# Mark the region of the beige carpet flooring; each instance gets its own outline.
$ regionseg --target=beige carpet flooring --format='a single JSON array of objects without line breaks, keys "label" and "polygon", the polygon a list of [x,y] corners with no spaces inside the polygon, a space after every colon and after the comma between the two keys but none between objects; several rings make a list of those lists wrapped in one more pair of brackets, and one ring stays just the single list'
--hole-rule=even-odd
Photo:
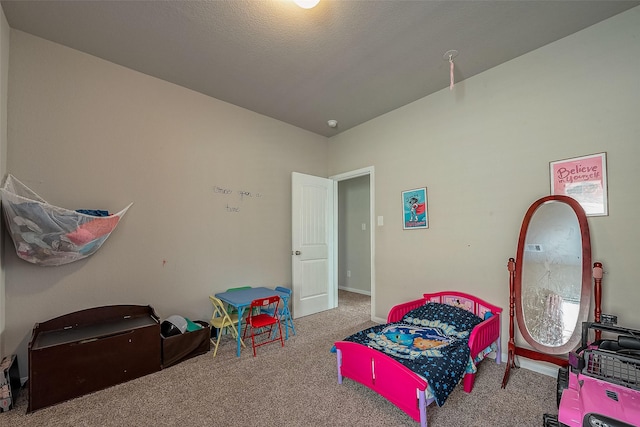
[{"label": "beige carpet flooring", "polygon": [[[340,291],[340,308],[294,320],[297,334],[286,341],[284,348],[273,344],[259,348],[256,359],[248,348],[239,358],[235,356],[235,342],[226,335],[215,359],[211,352],[182,362],[159,372],[91,394],[26,414],[27,391],[24,387],[19,394],[15,408],[0,415],[0,426],[70,426],[244,426],[420,426],[384,398],[347,378],[342,385],[337,385],[336,356],[329,351],[334,342],[373,324],[370,320],[370,300],[366,296]],[[480,364],[473,393],[467,395],[460,384],[441,408],[431,404],[428,409],[428,422],[431,427],[450,426],[541,426],[543,412],[557,413],[555,399],[556,379],[521,368],[513,371],[506,389],[500,387],[505,365],[498,365],[491,359]]]}]

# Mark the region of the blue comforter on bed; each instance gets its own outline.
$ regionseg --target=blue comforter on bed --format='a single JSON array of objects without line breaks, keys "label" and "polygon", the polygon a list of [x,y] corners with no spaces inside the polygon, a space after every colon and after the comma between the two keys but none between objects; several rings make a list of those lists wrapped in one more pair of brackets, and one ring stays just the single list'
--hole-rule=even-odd
[{"label": "blue comforter on bed", "polygon": [[401,322],[374,326],[345,338],[344,340],[359,343],[381,351],[393,358],[427,380],[429,388],[438,406],[442,405],[463,376],[470,359],[470,351],[468,344],[470,331],[483,320],[470,312],[461,308],[444,304],[429,302],[424,305],[409,312],[402,318]]}]

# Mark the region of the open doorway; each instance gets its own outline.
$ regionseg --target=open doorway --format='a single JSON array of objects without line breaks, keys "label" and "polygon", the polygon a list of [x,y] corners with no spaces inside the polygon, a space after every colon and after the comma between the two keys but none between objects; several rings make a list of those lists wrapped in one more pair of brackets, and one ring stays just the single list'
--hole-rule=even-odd
[{"label": "open doorway", "polygon": [[348,292],[370,297],[370,311],[372,319],[375,296],[374,251],[375,245],[374,234],[374,197],[373,166],[331,177],[335,183],[334,198],[335,217],[334,221],[336,250],[335,255],[335,289],[341,291],[335,296],[340,304],[340,296]]}]

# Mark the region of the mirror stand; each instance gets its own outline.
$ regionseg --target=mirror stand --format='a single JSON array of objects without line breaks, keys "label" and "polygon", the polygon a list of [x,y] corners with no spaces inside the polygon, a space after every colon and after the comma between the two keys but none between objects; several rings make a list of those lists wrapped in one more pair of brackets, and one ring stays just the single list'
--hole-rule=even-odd
[{"label": "mirror stand", "polygon": [[[522,356],[534,360],[547,362],[555,364],[561,367],[568,365],[568,360],[555,356],[530,349],[516,346],[515,341],[515,313],[514,315],[516,297],[515,290],[516,261],[511,257],[508,262],[510,296],[509,307],[509,336],[507,360],[505,372],[501,387],[505,388],[509,378],[511,368],[519,368],[515,360],[515,356]],[[595,262],[593,268],[594,290],[594,301],[595,305],[594,314],[594,322],[600,322],[601,318],[601,306],[602,284],[603,270],[601,262]],[[600,339],[601,331],[597,329],[595,339],[596,341]]]}]

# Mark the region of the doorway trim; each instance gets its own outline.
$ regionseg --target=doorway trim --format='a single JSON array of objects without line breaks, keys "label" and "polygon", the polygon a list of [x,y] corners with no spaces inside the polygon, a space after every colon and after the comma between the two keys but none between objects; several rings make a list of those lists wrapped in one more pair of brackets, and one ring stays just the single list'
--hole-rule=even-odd
[{"label": "doorway trim", "polygon": [[376,294],[375,289],[375,191],[374,168],[373,166],[363,168],[331,176],[328,178],[333,180],[334,190],[334,221],[333,229],[335,249],[333,252],[334,262],[334,274],[333,281],[334,301],[338,301],[338,240],[338,182],[367,175],[369,176],[370,198],[370,225],[369,229],[370,233],[370,261],[371,283],[371,319],[374,320]]}]

